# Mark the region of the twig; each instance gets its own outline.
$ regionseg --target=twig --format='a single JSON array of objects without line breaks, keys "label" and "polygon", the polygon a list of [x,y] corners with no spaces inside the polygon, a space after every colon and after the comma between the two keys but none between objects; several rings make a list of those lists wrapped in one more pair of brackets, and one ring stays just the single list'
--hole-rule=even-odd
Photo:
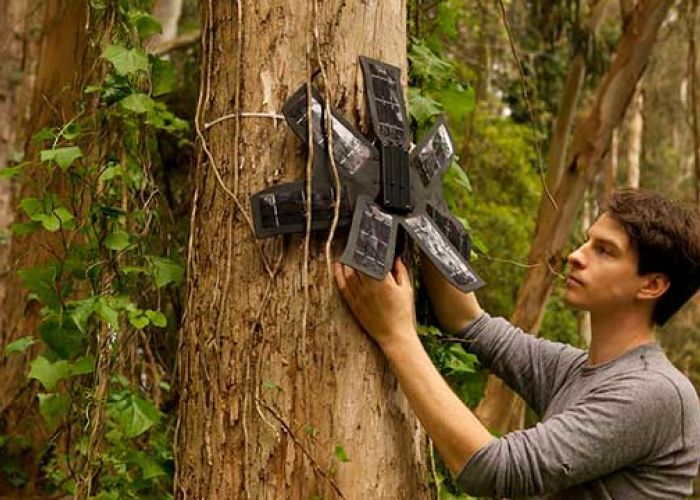
[{"label": "twig", "polygon": [[188,48],[191,46],[196,44],[201,38],[201,32],[198,30],[179,35],[172,39],[162,42],[160,42],[149,48],[149,53],[160,56],[164,55],[171,52]]},{"label": "twig", "polygon": [[434,444],[432,439],[428,437],[430,459],[431,471],[435,487],[435,499],[439,500],[440,496],[440,484],[438,479],[434,455]]}]

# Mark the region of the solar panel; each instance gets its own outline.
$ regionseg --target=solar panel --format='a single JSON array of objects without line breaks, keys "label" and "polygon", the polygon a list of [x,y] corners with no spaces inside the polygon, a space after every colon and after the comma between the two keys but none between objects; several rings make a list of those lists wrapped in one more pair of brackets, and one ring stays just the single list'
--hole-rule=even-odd
[{"label": "solar panel", "polygon": [[419,245],[423,251],[448,280],[464,291],[470,291],[483,285],[482,281],[477,276],[466,261],[460,255],[427,215],[419,213],[410,217],[405,218],[402,225]]},{"label": "solar panel", "polygon": [[347,245],[344,253],[340,260],[372,277],[379,279],[383,278],[392,267],[396,242],[398,223],[392,215],[385,212],[367,196],[359,196],[357,202]]},{"label": "solar panel", "polygon": [[[472,243],[464,227],[450,213],[444,198],[442,178],[454,156],[455,148],[445,121],[442,117],[409,154],[409,129],[399,68],[361,55],[360,60],[363,72],[371,125],[377,140],[372,143],[335,110],[331,110],[333,134],[333,156],[343,184],[340,212],[340,225],[351,225],[348,241],[340,260],[374,278],[381,279],[392,269],[399,227],[414,239],[445,277],[455,286],[464,291],[471,291],[485,284],[468,264]],[[306,231],[305,181],[298,181],[262,190],[251,198],[257,237]],[[317,90],[312,88],[311,110],[314,150],[312,216],[312,229],[327,229],[332,221],[335,190],[331,187],[324,116],[325,104]],[[283,106],[283,112],[290,126],[303,142],[307,142],[307,88],[302,85]]]}]

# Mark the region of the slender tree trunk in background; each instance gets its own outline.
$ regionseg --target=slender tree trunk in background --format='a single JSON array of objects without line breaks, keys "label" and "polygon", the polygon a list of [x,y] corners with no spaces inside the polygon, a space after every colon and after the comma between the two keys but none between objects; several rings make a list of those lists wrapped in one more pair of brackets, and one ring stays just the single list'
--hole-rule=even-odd
[{"label": "slender tree trunk in background", "polygon": [[697,52],[696,25],[698,21],[698,0],[689,0],[690,6],[688,24],[688,39],[689,43],[687,76],[689,89],[689,101],[691,108],[690,112],[692,125],[693,151],[694,179],[694,198],[696,206],[700,211],[700,110],[698,100],[698,73]]},{"label": "slender tree trunk in background", "polygon": [[182,0],[156,0],[153,6],[153,10],[152,14],[158,19],[162,27],[162,33],[153,35],[146,41],[145,45],[148,50],[152,51],[164,46],[175,39],[178,33],[178,25],[182,9]]},{"label": "slender tree trunk in background", "polygon": [[[175,494],[179,498],[255,499],[362,498],[427,498],[426,439],[382,355],[347,312],[326,269],[323,234],[313,236],[308,260],[309,308],[304,326],[304,236],[269,239],[260,245],[273,271],[270,276],[263,265],[259,248],[244,217],[220,183],[237,195],[247,214],[249,195],[274,182],[298,179],[303,175],[306,151],[283,121],[254,117],[225,120],[203,131],[210,157],[203,156],[197,167],[188,264],[188,299],[180,350],[179,380],[181,395],[177,437]],[[249,0],[235,3],[226,1],[205,1],[200,125],[226,115],[250,112],[279,113],[284,102],[304,81],[311,22],[317,31],[333,104],[366,130],[367,122],[358,54],[372,56],[406,69],[405,2],[321,1],[315,17],[312,1],[273,0],[263,4]],[[350,462],[340,460],[345,452]]]},{"label": "slender tree trunk in background", "polygon": [[[580,94],[587,71],[586,62],[586,55],[583,51],[591,44],[582,44],[583,49],[577,50],[569,68],[560,105],[555,119],[554,128],[548,154],[547,172],[545,182],[548,189],[554,189],[562,174],[567,155],[567,147],[571,130],[576,112]],[[595,37],[607,13],[610,3],[606,0],[597,0],[591,8],[592,12],[585,25],[588,35],[591,40]]]},{"label": "slender tree trunk in background", "polygon": [[[646,65],[659,29],[672,3],[670,0],[649,0],[640,4],[634,12],[618,43],[615,56],[597,91],[595,100],[586,117],[576,128],[573,135],[570,158],[554,193],[556,208],[544,193],[540,202],[547,207],[540,209],[529,257],[529,267],[518,293],[515,311],[510,320],[516,325],[533,334],[537,333],[555,277],[563,265],[563,251],[569,236],[585,189],[594,179],[600,169],[613,129],[620,123]],[[522,424],[523,404],[499,379],[490,376],[486,390],[486,395],[476,412],[489,429],[504,433]]]},{"label": "slender tree trunk in background", "polygon": [[630,115],[627,132],[627,149],[626,153],[628,170],[627,183],[627,187],[632,188],[638,188],[640,184],[640,163],[642,147],[643,127],[643,114],[644,96],[642,87],[639,85],[628,112]]},{"label": "slender tree trunk in background", "polygon": [[[82,76],[81,66],[86,48],[84,29],[86,16],[86,6],[81,2],[50,0],[28,4],[25,9],[23,72],[22,84],[16,89],[21,97],[15,120],[16,134],[15,143],[22,143],[21,149],[28,149],[27,140],[34,132],[47,125],[56,125],[72,114],[76,97],[72,89],[80,88],[75,81]],[[46,438],[42,418],[38,414],[33,385],[27,380],[28,362],[36,353],[36,347],[23,353],[0,357],[0,425],[0,434],[25,437],[32,451],[23,454],[36,460],[24,465],[29,481],[22,491],[26,495],[33,493],[39,473],[39,462]],[[8,343],[21,337],[34,334],[39,312],[35,302],[27,305],[26,294],[20,286],[15,271],[21,268],[33,266],[45,257],[38,244],[43,235],[31,235],[20,238],[11,238],[8,261],[9,272],[3,279],[3,285],[14,292],[4,296],[0,313],[0,354]],[[13,206],[20,197],[30,195],[32,182],[28,180],[15,189],[17,195]],[[41,169],[33,169],[24,173],[30,177],[43,174]],[[5,446],[2,451],[9,454],[15,451]],[[4,487],[0,478],[0,497]],[[14,26],[22,27],[21,23]]]},{"label": "slender tree trunk in background", "polygon": [[[581,232],[583,237],[585,238],[585,234],[588,228],[591,224],[594,216],[594,204],[591,190],[588,190],[584,197],[581,218]],[[589,311],[577,311],[578,320],[579,334],[582,345],[587,347],[590,346],[591,338],[591,317]]]}]

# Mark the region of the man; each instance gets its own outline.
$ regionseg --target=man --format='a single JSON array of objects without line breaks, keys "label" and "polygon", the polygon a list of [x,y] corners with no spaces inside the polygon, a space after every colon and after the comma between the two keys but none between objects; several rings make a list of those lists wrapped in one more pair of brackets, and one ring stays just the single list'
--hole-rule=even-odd
[{"label": "man", "polygon": [[406,267],[397,259],[393,274],[379,282],[337,263],[334,271],[339,288],[356,317],[385,353],[408,399],[448,466],[456,473],[460,484],[468,494],[496,496],[538,495],[549,498],[590,499],[684,498],[690,495],[700,459],[700,408],[695,390],[689,381],[672,366],[654,339],[654,325],[664,324],[695,292],[700,284],[700,224],[694,214],[654,194],[638,191],[614,192],[604,212],[588,230],[586,242],[569,255],[565,299],[570,306],[591,312],[592,336],[589,352],[526,335],[503,319],[494,319],[482,311],[473,294],[464,294],[447,283],[430,263],[424,267],[425,279],[436,315],[445,330],[459,333],[470,342],[468,348],[527,401],[543,420],[535,426],[495,439],[450,389],[430,361],[416,334],[412,288]]}]

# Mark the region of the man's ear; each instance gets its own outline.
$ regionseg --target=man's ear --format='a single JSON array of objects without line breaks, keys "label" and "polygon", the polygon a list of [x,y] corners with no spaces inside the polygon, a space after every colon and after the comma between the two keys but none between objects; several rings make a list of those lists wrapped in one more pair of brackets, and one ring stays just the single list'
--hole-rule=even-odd
[{"label": "man's ear", "polygon": [[637,298],[641,300],[654,300],[659,298],[670,288],[670,280],[664,273],[650,273],[644,276],[644,280],[641,287],[637,293]]}]

